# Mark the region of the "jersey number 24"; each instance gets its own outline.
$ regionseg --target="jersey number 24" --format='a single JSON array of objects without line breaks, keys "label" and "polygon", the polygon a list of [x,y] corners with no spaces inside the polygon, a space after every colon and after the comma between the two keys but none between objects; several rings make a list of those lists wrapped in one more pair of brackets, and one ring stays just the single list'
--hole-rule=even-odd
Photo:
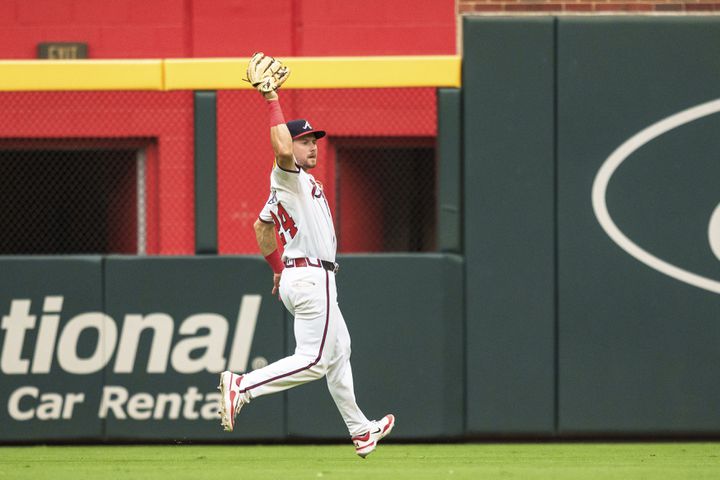
[{"label": "jersey number 24", "polygon": [[277,207],[277,217],[271,210],[271,214],[283,246],[287,243],[287,239],[285,238],[285,234],[289,235],[291,240],[296,234],[298,229],[295,222],[282,204],[278,202]]}]

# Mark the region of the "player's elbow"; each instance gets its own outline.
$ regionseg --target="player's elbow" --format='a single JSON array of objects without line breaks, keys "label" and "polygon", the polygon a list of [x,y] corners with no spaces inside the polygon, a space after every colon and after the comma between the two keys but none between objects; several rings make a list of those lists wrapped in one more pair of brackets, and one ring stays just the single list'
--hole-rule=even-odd
[{"label": "player's elbow", "polygon": [[259,234],[263,232],[268,228],[272,228],[273,227],[269,224],[263,222],[259,219],[258,219],[254,222],[253,227],[256,233]]},{"label": "player's elbow", "polygon": [[265,242],[270,238],[274,239],[274,223],[268,223],[264,222],[258,218],[253,225],[253,226],[258,242]]},{"label": "player's elbow", "polygon": [[293,144],[292,140],[288,134],[287,138],[283,138],[281,135],[273,139],[272,144],[276,159],[281,160],[292,160],[294,154],[293,149]]},{"label": "player's elbow", "polygon": [[277,163],[283,167],[288,166],[294,166],[294,156],[293,151],[291,146],[289,149],[281,148],[277,149],[275,153]]}]

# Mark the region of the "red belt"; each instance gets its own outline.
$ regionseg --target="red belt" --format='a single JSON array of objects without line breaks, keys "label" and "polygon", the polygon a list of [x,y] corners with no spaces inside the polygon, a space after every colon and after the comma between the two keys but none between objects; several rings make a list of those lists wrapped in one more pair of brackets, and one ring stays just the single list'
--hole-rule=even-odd
[{"label": "red belt", "polygon": [[323,260],[315,258],[303,257],[301,258],[294,258],[286,259],[284,263],[286,268],[303,267],[311,267],[322,268],[333,273],[337,273],[339,269],[339,265],[337,263]]}]

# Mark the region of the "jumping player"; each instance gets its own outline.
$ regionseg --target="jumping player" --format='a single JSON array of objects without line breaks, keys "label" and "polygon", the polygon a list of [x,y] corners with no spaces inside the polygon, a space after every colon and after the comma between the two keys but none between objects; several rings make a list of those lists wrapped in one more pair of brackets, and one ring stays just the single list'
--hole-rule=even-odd
[{"label": "jumping player", "polygon": [[[326,376],[329,390],[348,429],[358,455],[364,458],[375,449],[378,441],[390,433],[395,423],[395,417],[390,413],[378,421],[369,421],[356,403],[350,360],[351,344],[349,333],[338,305],[335,278],[338,268],[336,261],[336,239],[332,216],[321,185],[308,171],[316,166],[318,159],[318,140],[327,133],[316,129],[305,119],[285,122],[276,90],[289,75],[289,69],[273,58],[260,53],[253,56],[248,67],[248,78],[264,97],[270,116],[270,139],[276,158],[270,177],[270,196],[254,226],[259,249],[273,270],[273,295],[278,293],[285,306],[294,317],[295,350],[294,354],[260,369],[241,375],[226,371],[220,375],[220,413],[222,425],[227,432],[234,429],[236,416],[242,407],[260,396],[279,392]],[[282,256],[277,248],[276,230],[284,248]]]}]

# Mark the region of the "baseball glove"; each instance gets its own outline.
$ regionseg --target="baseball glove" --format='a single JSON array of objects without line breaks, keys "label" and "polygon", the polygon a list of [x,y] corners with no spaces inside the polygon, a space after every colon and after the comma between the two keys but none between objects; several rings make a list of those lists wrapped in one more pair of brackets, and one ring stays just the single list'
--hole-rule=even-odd
[{"label": "baseball glove", "polygon": [[279,61],[270,56],[266,56],[261,51],[253,55],[248,64],[246,81],[250,82],[252,86],[262,93],[267,93],[277,90],[286,80],[290,73],[289,67],[285,66]]}]

